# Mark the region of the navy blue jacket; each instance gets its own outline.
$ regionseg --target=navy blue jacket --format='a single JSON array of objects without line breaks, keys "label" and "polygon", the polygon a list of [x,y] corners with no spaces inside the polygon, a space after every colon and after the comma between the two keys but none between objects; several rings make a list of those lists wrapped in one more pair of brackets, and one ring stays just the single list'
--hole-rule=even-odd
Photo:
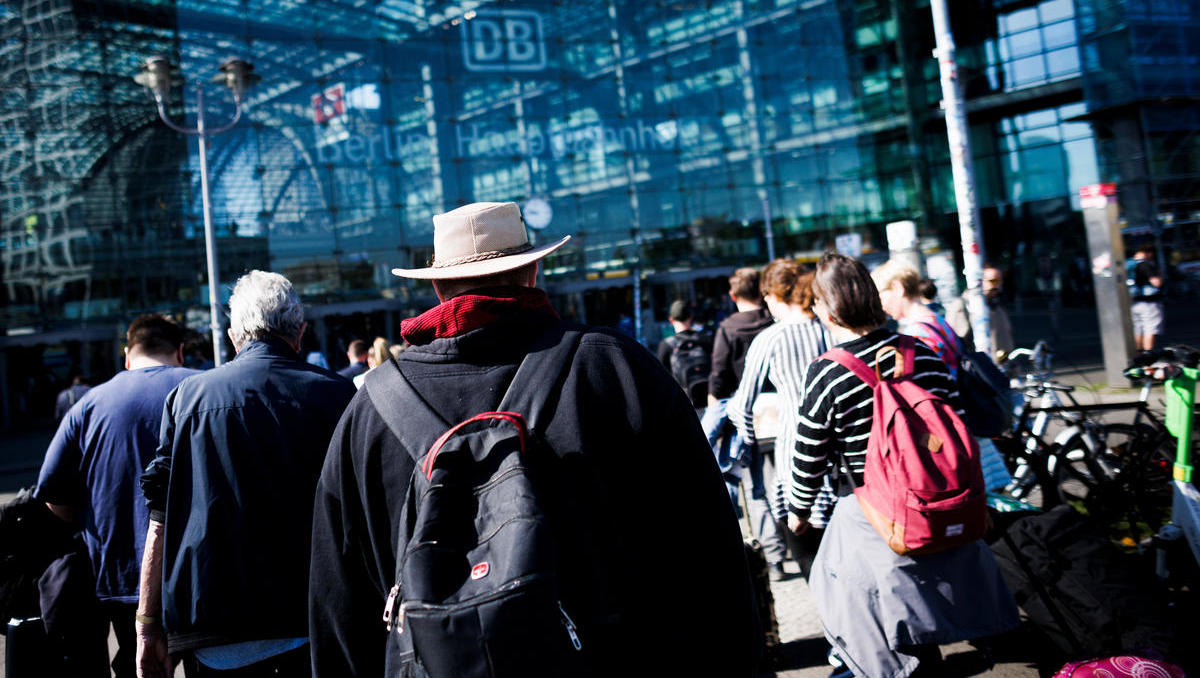
[{"label": "navy blue jacket", "polygon": [[350,380],[359,375],[366,372],[368,368],[365,360],[351,362],[348,366],[337,371],[338,375]]},{"label": "navy blue jacket", "polygon": [[163,574],[163,616],[171,652],[244,640],[307,636],[306,587],[314,491],[333,429],[356,390],[352,384],[327,370],[306,363],[280,339],[249,342],[231,363],[187,379],[166,397],[158,454],[141,478],[151,519],[165,523]]}]

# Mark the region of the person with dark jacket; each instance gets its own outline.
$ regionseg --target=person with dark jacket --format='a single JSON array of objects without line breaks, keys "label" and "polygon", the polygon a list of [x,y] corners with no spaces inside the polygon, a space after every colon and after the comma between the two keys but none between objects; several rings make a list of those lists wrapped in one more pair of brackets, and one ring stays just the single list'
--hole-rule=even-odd
[{"label": "person with dark jacket", "polygon": [[714,341],[711,372],[709,380],[709,404],[730,398],[738,388],[744,368],[745,356],[753,339],[761,332],[772,325],[774,321],[763,302],[759,285],[760,274],[757,269],[750,267],[737,269],[729,279],[730,288],[729,295],[739,310],[720,323]]},{"label": "person with dark jacket", "polygon": [[[495,410],[527,355],[574,338],[564,371],[543,381],[547,406],[530,433],[553,462],[550,486],[563,489],[578,510],[569,541],[582,549],[561,548],[557,571],[565,587],[561,607],[574,620],[537,637],[538,653],[576,647],[598,676],[689,675],[749,676],[755,667],[755,613],[740,531],[690,402],[653,355],[619,331],[564,323],[553,310],[544,291],[534,288],[539,260],[569,239],[533,248],[515,203],[476,203],[434,217],[434,264],[425,269],[395,269],[398,276],[432,280],[441,305],[402,323],[401,336],[412,345],[395,361],[372,373],[347,410],[334,435],[317,491],[311,560],[309,625],[315,676],[329,678],[406,675],[430,648],[412,648],[412,631],[401,624],[388,628],[381,617],[385,609],[403,611],[408,603],[403,589],[387,601],[397,579],[398,553],[405,553],[403,508],[415,463],[445,430],[480,413]],[[399,398],[377,401],[372,395],[373,384],[389,376],[411,384],[410,399],[418,397],[445,422],[445,429],[405,414],[422,405]],[[400,438],[386,422],[389,417],[404,422]],[[649,493],[640,478],[656,483]]]},{"label": "person with dark jacket", "polygon": [[81,527],[95,577],[94,586],[106,627],[110,622],[119,647],[111,663],[116,678],[132,678],[135,674],[135,611],[138,597],[139,569],[149,518],[137,479],[155,455],[164,399],[181,381],[200,372],[182,367],[184,332],[175,322],[154,313],[136,317],[126,332],[125,371],[87,392],[66,414],[51,442],[39,474],[36,496],[63,520]]},{"label": "person with dark jacket", "polygon": [[237,281],[230,300],[230,337],[238,354],[232,362],[184,381],[168,395],[164,406],[158,453],[141,478],[150,518],[143,561],[137,624],[140,676],[170,676],[173,657],[182,658],[188,677],[215,675],[237,669],[236,676],[303,675],[310,673],[305,600],[313,495],[331,433],[355,391],[353,384],[325,369],[303,362],[298,352],[305,326],[301,301],[289,281],[279,274],[253,270]]},{"label": "person with dark jacket", "polygon": [[349,380],[352,380],[359,375],[368,371],[369,367],[367,363],[370,347],[366,342],[360,339],[355,339],[348,345],[347,356],[349,362],[348,366],[337,371],[337,374]]},{"label": "person with dark jacket", "polygon": [[[766,489],[762,474],[763,455],[758,447],[744,444],[727,412],[728,403],[740,384],[749,347],[756,336],[774,324],[774,319],[764,305],[760,287],[760,272],[751,266],[737,269],[729,279],[729,296],[739,309],[720,323],[714,343],[709,381],[708,405],[703,414],[701,424],[726,482],[731,501],[737,506],[743,465],[750,467],[751,493],[755,505],[752,513],[762,514],[765,504]],[[782,580],[785,576],[783,561],[785,554],[784,540],[773,521],[758,521],[756,535],[763,544],[770,566],[769,572],[773,580]]]}]

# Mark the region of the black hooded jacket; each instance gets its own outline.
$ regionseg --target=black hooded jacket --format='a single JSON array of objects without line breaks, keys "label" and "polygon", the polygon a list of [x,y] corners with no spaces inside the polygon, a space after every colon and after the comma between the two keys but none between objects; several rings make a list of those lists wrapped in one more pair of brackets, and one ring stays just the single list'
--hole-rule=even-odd
[{"label": "black hooded jacket", "polygon": [[[754,662],[754,610],[743,546],[733,509],[691,404],[654,356],[627,337],[605,329],[587,329],[565,375],[552,387],[561,389],[543,439],[581,481],[579,491],[596,498],[586,519],[595,534],[595,554],[615,585],[607,598],[621,621],[615,633],[583,639],[607,663],[600,675],[751,675]],[[316,496],[310,578],[310,636],[315,676],[338,678],[395,675],[396,660],[381,616],[395,576],[400,517],[414,463],[412,456],[387,427],[367,389],[359,390],[333,435]],[[530,345],[561,322],[542,315],[514,312],[478,329],[407,349],[397,361],[401,371],[419,394],[449,423],[495,409]],[[414,437],[436,437],[441,431],[419,431]]]},{"label": "black hooded jacket", "polygon": [[738,387],[744,368],[745,356],[753,339],[774,322],[768,310],[764,307],[754,311],[744,311],[733,314],[720,323],[715,337],[712,355],[712,368],[709,380],[709,394],[718,399],[725,399],[731,397]]}]

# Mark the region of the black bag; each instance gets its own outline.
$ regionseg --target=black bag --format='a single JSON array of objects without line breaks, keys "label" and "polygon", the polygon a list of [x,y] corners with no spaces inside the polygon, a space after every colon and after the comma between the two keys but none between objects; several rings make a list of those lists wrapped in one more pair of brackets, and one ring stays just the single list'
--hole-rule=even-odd
[{"label": "black bag", "polygon": [[969,430],[978,437],[996,437],[1012,429],[1013,407],[1007,378],[990,357],[981,352],[973,351],[961,355],[957,378],[957,382]]},{"label": "black bag", "polygon": [[40,616],[38,581],[49,565],[62,556],[75,550],[77,546],[74,528],[51,513],[44,503],[33,496],[32,489],[23,489],[18,496],[0,508],[0,623],[6,623],[11,617],[26,618]]},{"label": "black bag", "polygon": [[1002,574],[1016,601],[1043,636],[1052,642],[1064,661],[1119,654],[1122,650],[1143,649],[1168,650],[1170,634],[1166,624],[1167,615],[1129,555],[1123,553],[1096,527],[1070,506],[1062,505],[1046,513],[1028,516],[1018,520],[991,546]]},{"label": "black bag", "polygon": [[[579,340],[579,332],[568,332],[550,347],[526,356],[496,411],[481,413],[451,427],[426,405],[394,362],[368,374],[365,386],[379,413],[417,461],[403,508],[395,584],[382,614],[393,642],[400,646],[400,675],[444,677],[568,676],[589,674],[586,624],[576,625],[574,601],[561,559],[564,542],[574,539],[561,495],[574,490],[563,486],[552,467],[557,458],[543,443],[539,427],[548,423],[548,398],[557,391]],[[416,441],[409,432],[435,430],[448,429],[434,441]],[[588,608],[585,618],[591,621],[594,610]],[[396,403],[404,403],[402,418]]]},{"label": "black bag", "polygon": [[707,405],[708,383],[712,361],[710,351],[700,336],[693,332],[686,336],[680,334],[675,336],[675,344],[670,357],[670,365],[672,376],[688,395],[695,407],[703,407]]},{"label": "black bag", "polygon": [[[50,512],[45,503],[35,498],[31,489],[24,489],[11,501],[0,508],[0,623],[6,624],[5,675],[9,678],[83,678],[108,674],[107,647],[107,621],[100,613],[95,594],[95,580],[85,546],[73,527]],[[66,614],[56,618],[55,611],[66,611],[72,603],[77,605]],[[75,574],[71,578],[61,577],[68,568]]]},{"label": "black bag", "polygon": [[963,351],[963,344],[957,336],[948,337],[942,328],[933,323],[920,323],[933,331],[948,345],[953,347],[958,359],[958,367],[956,377],[959,394],[965,416],[964,421],[973,436],[991,438],[996,437],[1012,429],[1012,404],[1008,379],[987,354],[979,351]]},{"label": "black bag", "polygon": [[7,624],[5,639],[5,674],[7,678],[67,678],[67,673],[60,657],[53,651],[41,618],[36,616],[29,618],[12,618]]}]

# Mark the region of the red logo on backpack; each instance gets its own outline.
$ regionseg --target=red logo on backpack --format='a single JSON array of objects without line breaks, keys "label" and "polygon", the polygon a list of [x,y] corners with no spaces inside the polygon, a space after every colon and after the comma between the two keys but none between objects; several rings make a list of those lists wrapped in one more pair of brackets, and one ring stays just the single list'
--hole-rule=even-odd
[{"label": "red logo on backpack", "polygon": [[485,561],[478,564],[472,567],[470,575],[472,580],[477,580],[487,576],[490,570],[489,564]]},{"label": "red logo on backpack", "polygon": [[[877,370],[843,349],[833,349],[822,356],[846,367],[873,389],[873,418],[865,462],[864,483],[854,491],[867,518],[895,552],[902,555],[931,553],[974,541],[984,535],[987,519],[986,500],[978,445],[952,407],[911,380],[915,356],[913,338],[900,334],[897,348],[883,347],[876,356]],[[877,374],[879,360],[888,351],[895,352],[895,371],[889,380]]]}]

